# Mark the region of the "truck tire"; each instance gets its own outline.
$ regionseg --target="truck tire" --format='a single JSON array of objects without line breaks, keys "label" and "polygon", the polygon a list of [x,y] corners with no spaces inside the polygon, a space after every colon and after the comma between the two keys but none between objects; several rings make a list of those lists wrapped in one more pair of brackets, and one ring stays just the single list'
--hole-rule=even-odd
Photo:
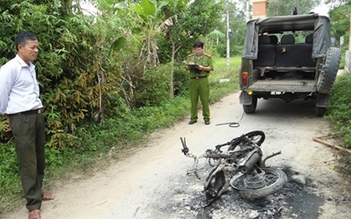
[{"label": "truck tire", "polygon": [[252,103],[249,105],[243,105],[243,109],[246,114],[251,114],[255,113],[257,105],[257,98],[256,96],[252,96]]},{"label": "truck tire", "polygon": [[317,91],[320,93],[328,94],[330,91],[334,83],[336,77],[340,62],[341,58],[341,50],[338,48],[334,47],[330,47],[327,52],[326,56],[325,61],[320,72],[320,73],[317,84]]},{"label": "truck tire", "polygon": [[319,117],[323,117],[327,110],[326,106],[330,103],[330,95],[328,94],[318,93],[316,97],[316,115]]},{"label": "truck tire", "polygon": [[316,107],[316,115],[319,117],[323,117],[325,114],[327,110],[327,108],[325,107]]}]

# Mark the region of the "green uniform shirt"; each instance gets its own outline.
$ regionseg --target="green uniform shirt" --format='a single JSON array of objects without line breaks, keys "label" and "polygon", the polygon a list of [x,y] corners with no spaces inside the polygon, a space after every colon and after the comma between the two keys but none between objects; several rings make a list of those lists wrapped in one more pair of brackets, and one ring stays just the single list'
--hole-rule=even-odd
[{"label": "green uniform shirt", "polygon": [[[212,71],[213,69],[213,65],[211,55],[203,53],[202,57],[198,58],[195,53],[189,54],[186,60],[186,63],[193,62],[197,64],[201,65],[205,67],[211,67]],[[207,71],[199,71],[199,73],[196,72],[196,70],[190,70],[190,77],[203,76],[208,76],[209,74],[209,72]]]}]

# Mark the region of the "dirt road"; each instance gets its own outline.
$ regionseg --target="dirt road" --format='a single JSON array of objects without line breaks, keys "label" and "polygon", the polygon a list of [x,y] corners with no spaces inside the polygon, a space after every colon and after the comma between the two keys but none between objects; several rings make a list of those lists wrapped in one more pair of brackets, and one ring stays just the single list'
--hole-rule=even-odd
[{"label": "dirt road", "polygon": [[[193,125],[187,125],[187,119],[170,128],[158,131],[153,134],[148,145],[123,161],[116,162],[107,168],[95,173],[90,177],[78,177],[56,187],[53,191],[55,197],[54,201],[42,203],[42,219],[101,219],[139,219],[150,218],[154,219],[183,218],[305,218],[311,219],[318,218],[328,219],[351,218],[350,203],[342,192],[343,181],[334,170],[335,161],[333,150],[312,140],[314,136],[330,133],[328,122],[315,116],[314,101],[297,101],[286,104],[279,100],[259,100],[256,114],[244,116],[238,128],[231,128],[226,125],[219,126],[215,124],[238,121],[244,114],[236,93],[224,98],[219,102],[211,106],[211,125],[207,126],[201,120]],[[261,130],[265,132],[266,140],[262,145],[264,155],[269,155],[280,150],[283,154],[268,161],[270,165],[282,167],[287,173],[289,181],[282,191],[261,200],[249,201],[242,199],[236,195],[234,191],[230,191],[210,206],[203,209],[200,205],[204,198],[202,192],[204,177],[199,180],[194,176],[187,176],[186,171],[192,168],[192,160],[184,156],[181,152],[180,137],[185,137],[192,153],[201,154],[207,149],[253,130]],[[13,219],[27,218],[27,212],[24,207],[17,212],[5,218]]]}]

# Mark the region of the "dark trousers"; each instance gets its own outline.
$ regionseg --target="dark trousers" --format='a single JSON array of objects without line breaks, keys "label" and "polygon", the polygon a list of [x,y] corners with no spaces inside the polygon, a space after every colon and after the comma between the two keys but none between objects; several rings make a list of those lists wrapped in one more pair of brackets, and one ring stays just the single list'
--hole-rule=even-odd
[{"label": "dark trousers", "polygon": [[21,179],[24,195],[27,201],[26,207],[30,211],[36,209],[40,209],[42,201],[41,198],[43,194],[41,189],[44,175],[45,161],[45,131],[44,118],[42,114],[38,114],[26,115],[21,114],[17,115],[11,115],[9,118],[10,124],[14,137],[17,155],[19,162],[19,171]]}]

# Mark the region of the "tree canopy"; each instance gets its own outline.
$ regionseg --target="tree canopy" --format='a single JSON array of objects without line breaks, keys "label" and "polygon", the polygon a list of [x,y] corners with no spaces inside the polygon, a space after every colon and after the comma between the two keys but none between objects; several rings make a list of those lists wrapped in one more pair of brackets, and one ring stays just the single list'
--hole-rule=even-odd
[{"label": "tree canopy", "polygon": [[[103,125],[105,116],[123,116],[127,109],[157,104],[169,97],[169,86],[171,78],[161,65],[167,65],[170,61],[171,53],[170,46],[171,38],[169,33],[172,32],[177,49],[173,51],[174,59],[179,65],[186,54],[191,50],[191,46],[195,40],[205,36],[216,28],[220,23],[222,6],[220,2],[213,0],[195,0],[190,3],[186,0],[136,0],[93,0],[92,2],[99,11],[96,15],[87,15],[82,12],[79,1],[65,0],[16,0],[12,1],[0,0],[0,16],[1,24],[0,43],[1,65],[14,56],[16,51],[12,41],[20,30],[30,30],[38,36],[40,44],[39,59],[35,62],[37,70],[47,121],[48,145],[53,147],[76,146],[75,135],[77,127],[88,122],[98,121]],[[2,140],[10,139],[9,134],[1,131],[0,136]],[[173,24],[165,28],[163,24],[171,19]],[[5,126],[6,121],[4,117],[0,126]]]},{"label": "tree canopy", "polygon": [[291,0],[287,1],[283,0],[270,0],[268,4],[267,12],[269,16],[271,16],[292,15],[295,8],[296,7],[298,15],[299,14],[305,14],[311,12],[312,9],[320,3],[320,0],[308,0],[310,1],[302,0]]},{"label": "tree canopy", "polygon": [[[206,43],[206,47],[213,55],[226,56],[226,10],[230,11],[230,55],[240,54],[244,40],[245,22],[248,18],[247,0],[234,3],[230,1],[202,0],[91,0],[92,4],[98,9],[97,15],[87,15],[82,12],[79,1],[65,0],[0,0],[0,18],[1,22],[0,43],[0,65],[15,56],[16,51],[13,44],[14,37],[21,30],[30,30],[39,37],[40,45],[39,58],[36,63],[47,120],[50,147],[60,147],[67,145],[73,145],[76,127],[87,122],[98,121],[103,124],[105,116],[122,116],[129,109],[157,104],[165,100],[169,95],[184,89],[181,62],[191,51],[193,42],[199,39]],[[348,35],[349,23],[350,0],[328,1],[334,3],[334,7],[330,12],[333,34],[337,37]],[[291,14],[296,6],[299,14],[307,13],[321,1],[319,0],[306,1],[300,0],[285,1],[281,0],[270,0],[268,8],[269,15],[278,15]],[[0,131],[0,138],[5,140],[11,137]],[[171,66],[171,72],[165,70],[165,66]],[[1,125],[5,125],[6,121],[4,118]],[[174,71],[178,72],[175,76]]]},{"label": "tree canopy", "polygon": [[345,38],[346,44],[348,44],[350,27],[350,23],[351,15],[350,16],[351,8],[351,0],[341,0],[336,2],[332,1],[337,5],[331,9],[329,13],[332,24],[331,29],[333,33],[337,40],[338,39],[342,36],[346,36]]}]

